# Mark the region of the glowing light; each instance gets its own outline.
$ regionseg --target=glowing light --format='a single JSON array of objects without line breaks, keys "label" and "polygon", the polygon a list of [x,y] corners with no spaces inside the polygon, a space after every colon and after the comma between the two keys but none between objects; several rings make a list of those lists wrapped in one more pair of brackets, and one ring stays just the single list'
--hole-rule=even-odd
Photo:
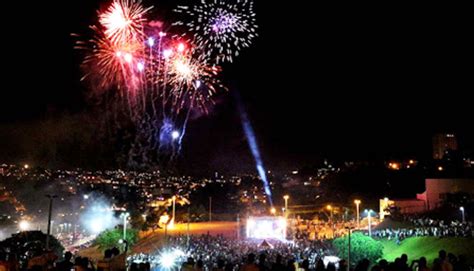
[{"label": "glowing light", "polygon": [[173,51],[170,49],[167,49],[163,50],[163,56],[166,60],[167,59],[173,54]]},{"label": "glowing light", "polygon": [[179,43],[177,47],[177,51],[180,53],[184,52],[185,48],[185,47],[184,43]]},{"label": "glowing light", "polygon": [[24,166],[25,169],[28,169],[29,167],[28,163],[27,165],[26,163]]},{"label": "glowing light", "polygon": [[323,262],[326,267],[329,263],[333,263],[336,267],[338,270],[339,268],[339,263],[341,259],[339,257],[335,256],[324,256],[323,258]]},{"label": "glowing light", "polygon": [[20,221],[18,225],[21,232],[22,231],[26,231],[30,229],[30,223],[28,221],[24,220]]},{"label": "glowing light", "polygon": [[165,32],[161,32],[160,30],[159,35],[161,37],[167,36],[166,35],[166,33]]},{"label": "glowing light", "polygon": [[101,232],[105,229],[104,224],[102,222],[101,218],[94,218],[96,219],[92,219],[89,223],[89,229],[92,233],[97,234]]},{"label": "glowing light", "polygon": [[149,37],[147,41],[148,45],[151,47],[153,47],[155,43],[155,41],[153,37]]},{"label": "glowing light", "polygon": [[270,210],[271,214],[275,215],[276,213],[276,208],[272,207]]},{"label": "glowing light", "polygon": [[171,269],[175,264],[175,258],[173,254],[169,252],[165,253],[163,253],[159,258],[159,262],[160,266],[166,269]]},{"label": "glowing light", "polygon": [[80,217],[80,221],[82,225],[89,233],[94,234],[98,234],[105,230],[113,227],[120,222],[114,215],[109,203],[102,199],[98,199],[94,198],[83,212]]},{"label": "glowing light", "polygon": [[438,171],[443,171],[445,169],[441,166],[439,166],[438,169]]},{"label": "glowing light", "polygon": [[170,270],[176,267],[178,263],[179,258],[185,256],[185,253],[181,250],[177,248],[176,248],[172,250],[168,250],[161,252],[158,258],[158,263],[161,268],[162,269],[166,270]]},{"label": "glowing light", "polygon": [[201,81],[200,80],[196,80],[195,86],[196,88],[200,88],[201,85]]},{"label": "glowing light", "polygon": [[126,53],[124,57],[124,60],[129,63],[131,63],[133,58],[133,57],[130,53]]},{"label": "glowing light", "polygon": [[361,202],[362,201],[357,199],[353,201],[355,202],[354,203],[357,205],[359,205]]},{"label": "glowing light", "polygon": [[390,163],[389,164],[389,168],[393,170],[399,170],[400,167],[399,163],[392,162]]},{"label": "glowing light", "polygon": [[144,70],[145,66],[143,62],[139,62],[138,64],[137,62],[137,70],[141,72],[142,71]]},{"label": "glowing light", "polygon": [[261,217],[255,218],[248,218],[247,223],[247,228],[246,230],[248,238],[267,239],[271,239],[286,240],[286,231],[287,223],[285,219],[280,217]]},{"label": "glowing light", "polygon": [[83,195],[83,199],[87,200],[88,198],[89,200],[89,195],[85,194]]},{"label": "glowing light", "polygon": [[170,216],[166,214],[161,216],[160,216],[159,220],[159,224],[162,224],[163,225],[168,223],[170,219]]},{"label": "glowing light", "polygon": [[191,73],[191,67],[188,65],[189,64],[179,60],[175,62],[175,69],[180,76],[185,77],[189,77]]}]

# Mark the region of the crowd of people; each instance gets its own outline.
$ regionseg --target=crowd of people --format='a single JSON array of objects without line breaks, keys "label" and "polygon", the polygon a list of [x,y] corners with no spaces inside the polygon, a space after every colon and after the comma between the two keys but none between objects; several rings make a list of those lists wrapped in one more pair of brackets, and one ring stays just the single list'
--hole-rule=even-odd
[{"label": "crowd of people", "polygon": [[466,257],[461,254],[458,258],[453,254],[449,253],[448,255],[445,250],[440,250],[438,256],[433,262],[431,268],[428,267],[429,265],[426,258],[422,257],[416,260],[412,260],[411,264],[409,265],[408,257],[406,254],[402,254],[401,257],[396,258],[393,262],[389,262],[383,259],[373,264],[371,263],[367,260],[363,260],[356,266],[355,271],[367,271],[372,264],[371,271],[471,271],[472,267],[468,265]]},{"label": "crowd of people", "polygon": [[[175,258],[176,265],[171,269],[185,271],[326,271],[347,270],[347,263],[344,259],[328,256],[332,253],[330,247],[323,242],[315,241],[308,244],[304,244],[264,241],[260,243],[232,240],[221,237],[201,236],[188,239],[184,237],[171,238],[168,246],[185,248],[181,255]],[[409,261],[408,257],[405,253],[391,262],[383,259],[377,262],[371,262],[365,259],[351,266],[350,270],[361,271],[471,271],[472,267],[468,265],[466,257],[462,256],[457,257],[453,254],[448,254],[443,249],[432,263],[428,263],[427,259],[423,257]],[[128,258],[131,266],[137,266],[147,264],[153,270],[165,261],[159,257],[167,256],[162,253],[154,256],[143,254],[134,255]],[[150,269],[133,269],[141,271],[146,271]]]},{"label": "crowd of people", "polygon": [[[51,252],[41,253],[37,252],[31,255],[17,255],[0,250],[0,271],[19,271],[23,270],[40,271],[54,270],[59,271],[122,271],[126,270],[139,271],[162,270],[164,265],[173,271],[177,270],[188,271],[301,271],[346,270],[347,266],[345,260],[337,258],[330,239],[315,237],[312,233],[334,231],[333,237],[345,232],[337,232],[336,229],[345,229],[349,224],[333,224],[329,222],[301,220],[291,226],[293,241],[259,240],[228,238],[222,235],[214,236],[210,235],[192,236],[168,236],[165,246],[167,250],[161,249],[152,254],[129,254],[122,252],[116,248],[105,250],[103,258],[95,262],[85,257],[78,256],[73,261],[73,255],[69,252],[65,253],[60,262],[58,257]],[[443,221],[423,218],[411,218],[411,228],[373,230],[371,235],[376,238],[387,238],[401,242],[404,238],[416,236],[457,237],[474,237],[473,223],[464,223],[457,221],[447,223]],[[422,271],[430,270],[427,266],[432,266],[432,271],[465,271],[470,270],[466,262],[466,258],[441,251],[438,258],[431,264],[423,257],[408,264],[408,257],[404,255],[392,262],[381,260],[375,264],[364,260],[352,267],[354,271],[367,270],[370,266],[373,271],[385,270]]]},{"label": "crowd of people", "polygon": [[[168,240],[168,247],[173,248],[180,248],[182,253],[181,257],[177,257],[177,261],[185,261],[189,265],[192,261],[197,266],[202,266],[203,270],[211,270],[222,264],[229,270],[239,270],[244,262],[247,255],[263,255],[264,259],[259,257],[259,261],[262,261],[286,263],[292,260],[296,262],[306,260],[309,266],[314,267],[318,259],[322,259],[324,256],[333,254],[329,242],[320,240],[312,241],[307,239],[296,242],[272,241],[239,240],[226,238],[223,236],[217,236],[204,235],[200,236],[193,236],[188,238],[184,236],[173,237]],[[160,265],[160,254],[154,256],[143,254],[137,254],[128,258],[130,263],[134,263],[150,262],[153,266]]]},{"label": "crowd of people", "polygon": [[[52,253],[45,253],[36,255],[29,259],[26,265],[21,266],[14,254],[7,255],[1,251],[0,256],[0,271],[19,271],[23,270],[38,271],[126,271],[156,271],[160,270],[177,271],[326,271],[347,270],[347,262],[334,256],[330,244],[323,241],[307,241],[303,243],[295,242],[235,240],[219,236],[202,235],[189,237],[181,236],[168,238],[167,250],[160,250],[154,255],[141,253],[131,255],[127,258],[116,248],[106,250],[102,259],[94,262],[85,257],[77,256],[73,262],[73,255],[69,252],[65,253],[62,260]],[[351,265],[351,270],[358,271],[465,271],[472,271],[465,257],[440,251],[437,259],[430,263],[423,257],[410,261],[405,253],[391,262],[383,260],[374,263],[364,259],[355,265]]]},{"label": "crowd of people", "polygon": [[87,257],[76,256],[73,262],[73,254],[68,251],[62,255],[61,261],[59,258],[53,251],[36,251],[34,255],[25,261],[20,260],[15,253],[5,253],[0,251],[0,271],[19,271],[23,270],[34,271],[124,271],[127,269],[126,262],[126,253],[121,253],[119,249],[115,248],[111,249],[107,249],[104,254],[104,258],[96,262],[92,261]]},{"label": "crowd of people", "polygon": [[385,238],[399,242],[406,238],[411,237],[429,236],[440,237],[474,237],[474,228],[472,222],[464,222],[454,221],[447,223],[441,220],[423,219],[414,219],[411,221],[414,227],[392,229],[390,228],[372,231],[372,237]]},{"label": "crowd of people", "polygon": [[315,240],[323,240],[335,238],[342,236],[347,234],[347,227],[354,227],[354,222],[352,221],[311,220],[295,219],[292,225],[290,232],[294,232],[293,236],[295,240],[302,240],[306,239]]}]

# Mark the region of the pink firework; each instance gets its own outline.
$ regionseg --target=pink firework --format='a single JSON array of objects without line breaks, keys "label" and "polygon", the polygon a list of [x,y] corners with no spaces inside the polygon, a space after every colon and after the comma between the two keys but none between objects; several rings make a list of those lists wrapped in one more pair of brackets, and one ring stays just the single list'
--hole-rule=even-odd
[{"label": "pink firework", "polygon": [[87,71],[86,76],[93,80],[97,88],[106,90],[112,87],[123,88],[134,90],[139,87],[139,82],[140,74],[144,68],[141,55],[142,47],[139,43],[123,44],[119,45],[112,42],[96,27],[91,27],[96,33],[96,37],[88,42],[79,42],[76,48],[89,50],[90,52],[85,58],[83,63]]}]

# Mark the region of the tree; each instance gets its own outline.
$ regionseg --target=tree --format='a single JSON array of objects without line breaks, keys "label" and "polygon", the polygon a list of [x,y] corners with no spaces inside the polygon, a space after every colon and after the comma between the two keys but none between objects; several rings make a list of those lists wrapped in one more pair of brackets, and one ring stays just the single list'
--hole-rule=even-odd
[{"label": "tree", "polygon": [[[383,256],[383,246],[381,242],[374,239],[361,233],[356,232],[356,233],[351,234],[351,265],[355,265],[364,258],[368,259],[372,264]],[[338,238],[333,241],[333,244],[338,254],[341,259],[347,259],[348,255],[348,235]]]},{"label": "tree", "polygon": [[[98,245],[101,250],[104,250],[118,246],[119,242],[123,237],[123,230],[119,228],[117,229],[110,229],[105,231],[98,235],[94,242],[95,245]],[[138,231],[134,229],[127,229],[126,235],[126,239],[130,248],[132,246],[137,242],[138,238]]]},{"label": "tree", "polygon": [[[13,235],[0,243],[0,248],[2,248],[18,255],[34,255],[37,253],[41,253],[45,251],[46,239],[47,235],[39,231],[25,231]],[[49,248],[59,257],[63,256],[64,247],[60,243],[55,237],[50,235]]]}]

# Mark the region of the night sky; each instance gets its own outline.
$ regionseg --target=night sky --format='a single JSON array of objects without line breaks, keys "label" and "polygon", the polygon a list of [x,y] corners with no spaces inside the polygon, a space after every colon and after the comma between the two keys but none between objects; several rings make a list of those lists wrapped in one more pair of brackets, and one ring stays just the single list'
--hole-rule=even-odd
[{"label": "night sky", "polygon": [[[413,156],[426,159],[431,153],[431,135],[437,131],[455,132],[459,137],[460,147],[467,151],[474,149],[473,109],[471,104],[473,55],[472,28],[462,7],[395,5],[372,6],[315,4],[300,0],[283,2],[256,0],[259,35],[252,48],[245,50],[234,64],[224,66],[225,72],[223,80],[231,90],[239,93],[255,129],[265,162],[272,167],[295,167],[321,157],[337,159],[381,159]],[[87,97],[87,85],[80,82],[81,72],[79,66],[82,55],[73,49],[74,41],[70,33],[89,33],[87,26],[94,23],[96,9],[107,2],[69,0],[57,5],[54,1],[25,1],[5,4],[4,12],[13,14],[14,19],[3,17],[3,82],[0,110],[0,154],[0,161],[23,162],[29,151],[19,147],[41,127],[41,121],[66,115],[73,117],[86,114],[92,109]],[[228,93],[218,97],[218,102],[211,114],[191,121],[182,159],[197,167],[224,168],[228,170],[252,168],[252,162],[241,126],[234,95]],[[190,3],[190,1],[143,1],[156,7],[159,14],[171,19],[170,10],[174,3]]]}]

